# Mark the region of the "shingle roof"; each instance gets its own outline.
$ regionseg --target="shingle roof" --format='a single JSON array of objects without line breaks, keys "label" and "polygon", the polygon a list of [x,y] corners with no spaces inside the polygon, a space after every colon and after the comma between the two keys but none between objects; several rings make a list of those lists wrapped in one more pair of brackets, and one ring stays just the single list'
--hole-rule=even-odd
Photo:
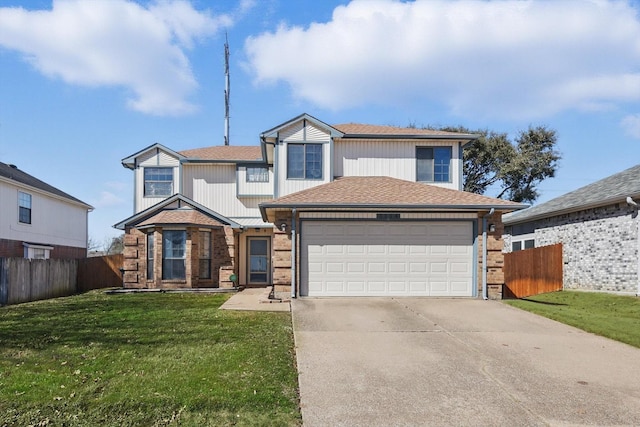
[{"label": "shingle roof", "polygon": [[505,224],[515,224],[542,218],[608,204],[625,201],[627,196],[640,197],[640,164],[628,169],[548,201],[521,211],[507,215],[503,219]]},{"label": "shingle roof", "polygon": [[190,159],[233,161],[251,161],[262,160],[262,154],[260,146],[213,146],[209,147],[199,148],[179,151],[180,154]]},{"label": "shingle roof", "polygon": [[261,204],[262,207],[302,207],[306,206],[321,207],[343,206],[348,207],[381,206],[402,208],[431,207],[468,209],[493,207],[497,209],[512,210],[523,208],[522,204],[472,193],[443,188],[438,186],[408,181],[387,177],[343,177],[331,182],[269,201]]},{"label": "shingle roof", "polygon": [[333,125],[333,127],[344,133],[345,136],[354,135],[399,135],[416,136],[420,135],[447,136],[452,136],[459,135],[462,137],[469,137],[469,134],[465,134],[429,129],[423,129],[403,127],[376,125],[352,123]]},{"label": "shingle roof", "polygon": [[46,183],[19,169],[13,165],[11,165],[0,162],[0,176],[8,179],[40,190],[84,205],[92,209],[92,207],[86,203]]},{"label": "shingle roof", "polygon": [[177,209],[173,209],[163,210],[141,222],[137,227],[166,224],[186,224],[208,226],[222,227],[223,224],[208,216],[196,210],[189,208],[179,208]]}]

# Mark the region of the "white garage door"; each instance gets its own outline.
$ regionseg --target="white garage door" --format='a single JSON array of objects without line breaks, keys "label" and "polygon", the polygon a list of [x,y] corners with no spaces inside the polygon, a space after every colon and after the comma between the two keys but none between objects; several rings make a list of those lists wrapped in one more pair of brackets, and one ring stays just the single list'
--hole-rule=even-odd
[{"label": "white garage door", "polygon": [[300,295],[308,296],[473,296],[473,227],[471,222],[382,222],[342,221],[338,222],[304,221],[301,232],[301,282]]}]

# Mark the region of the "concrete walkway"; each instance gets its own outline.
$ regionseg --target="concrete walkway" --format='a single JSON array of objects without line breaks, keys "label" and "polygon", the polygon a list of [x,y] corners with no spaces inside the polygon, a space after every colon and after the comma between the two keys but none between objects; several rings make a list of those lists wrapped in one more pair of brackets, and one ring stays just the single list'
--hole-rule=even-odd
[{"label": "concrete walkway", "polygon": [[507,426],[640,425],[640,350],[492,301],[458,299],[384,298],[352,298],[310,299],[293,300],[292,307],[303,420],[305,426],[410,426],[439,425],[474,426]]},{"label": "concrete walkway", "polygon": [[264,311],[269,311],[286,312],[290,311],[290,304],[287,300],[282,302],[274,300],[269,300],[269,295],[272,289],[270,288],[247,288],[235,294],[224,303],[220,308],[224,310]]}]

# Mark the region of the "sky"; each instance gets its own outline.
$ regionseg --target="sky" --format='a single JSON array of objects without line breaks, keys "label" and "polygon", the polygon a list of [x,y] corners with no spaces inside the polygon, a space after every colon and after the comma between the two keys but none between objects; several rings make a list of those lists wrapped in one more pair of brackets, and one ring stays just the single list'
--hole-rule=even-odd
[{"label": "sky", "polygon": [[133,214],[133,172],[122,167],[120,160],[156,142],[176,151],[224,144],[224,42],[227,35],[230,49],[230,145],[258,145],[260,133],[305,112],[331,125],[350,122],[400,126],[459,126],[508,133],[512,139],[531,126],[546,126],[557,131],[557,148],[562,156],[556,176],[541,183],[538,204],[640,163],[640,1],[574,0],[570,1],[222,0],[54,0],[0,0],[0,161],[11,164],[95,207],[89,215],[89,237],[101,243],[121,233],[111,226]]}]

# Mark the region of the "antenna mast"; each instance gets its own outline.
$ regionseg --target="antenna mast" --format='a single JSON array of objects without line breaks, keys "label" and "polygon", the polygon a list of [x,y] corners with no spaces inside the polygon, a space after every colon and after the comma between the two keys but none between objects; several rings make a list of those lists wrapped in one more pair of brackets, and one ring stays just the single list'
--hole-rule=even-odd
[{"label": "antenna mast", "polygon": [[230,87],[229,64],[229,52],[228,37],[225,33],[224,57],[225,55],[225,118],[225,124],[224,145],[229,145],[229,105]]}]

